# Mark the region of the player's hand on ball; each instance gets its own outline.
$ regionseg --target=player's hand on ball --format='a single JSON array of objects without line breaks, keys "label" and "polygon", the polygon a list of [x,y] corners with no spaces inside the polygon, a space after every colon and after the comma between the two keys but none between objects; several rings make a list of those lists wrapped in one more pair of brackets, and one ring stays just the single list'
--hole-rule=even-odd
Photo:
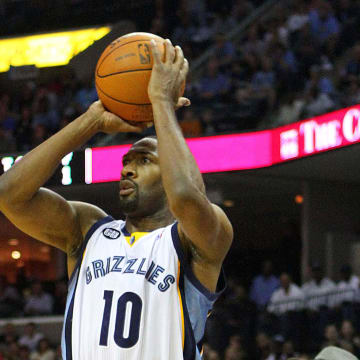
[{"label": "player's hand on ball", "polygon": [[120,132],[141,132],[144,127],[140,124],[137,126],[132,125],[110,112],[106,111],[100,100],[93,103],[89,108],[86,113],[87,117],[91,123],[96,122],[97,127],[99,132],[109,133],[108,134]]},{"label": "player's hand on ball", "polygon": [[177,108],[190,105],[190,100],[179,96],[181,93],[182,87],[188,73],[189,67],[188,61],[184,58],[183,51],[179,46],[173,47],[171,41],[167,39],[164,43],[165,45],[165,61],[162,61],[160,52],[156,45],[155,41],[151,40],[150,44],[153,57],[153,66],[150,80],[148,88],[148,94],[151,102],[153,103],[157,101],[171,101],[176,109]]}]

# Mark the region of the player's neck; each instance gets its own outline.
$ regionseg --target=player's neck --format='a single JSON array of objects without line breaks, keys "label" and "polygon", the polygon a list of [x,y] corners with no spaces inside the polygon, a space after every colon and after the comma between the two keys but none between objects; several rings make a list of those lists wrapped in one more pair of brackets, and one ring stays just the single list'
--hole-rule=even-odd
[{"label": "player's neck", "polygon": [[149,232],[154,230],[168,225],[172,223],[174,219],[171,213],[166,208],[148,216],[137,216],[127,215],[126,220],[126,229],[129,233],[138,232]]}]

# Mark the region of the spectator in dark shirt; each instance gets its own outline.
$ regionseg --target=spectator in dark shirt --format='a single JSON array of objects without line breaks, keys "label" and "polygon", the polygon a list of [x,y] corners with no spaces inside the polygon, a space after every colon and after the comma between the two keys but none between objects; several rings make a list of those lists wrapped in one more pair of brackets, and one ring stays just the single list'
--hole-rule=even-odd
[{"label": "spectator in dark shirt", "polygon": [[21,114],[16,126],[15,134],[17,149],[19,151],[28,151],[31,147],[32,125],[32,115],[30,107],[24,106],[21,111]]},{"label": "spectator in dark shirt", "polygon": [[67,294],[68,290],[67,289],[67,285],[65,281],[59,280],[61,281],[56,282],[54,296],[54,305],[53,312],[56,314],[63,314],[65,310],[67,298]]},{"label": "spectator in dark shirt", "polygon": [[342,31],[340,37],[339,44],[341,51],[346,49],[350,47],[358,38],[358,34],[360,29],[360,25],[359,21],[360,17],[360,3],[356,1],[348,0],[339,0],[341,1],[336,1],[334,5],[337,18],[340,22],[342,26]]},{"label": "spectator in dark shirt", "polygon": [[274,108],[276,97],[276,86],[275,88],[276,75],[274,69],[274,65],[272,59],[264,56],[261,61],[261,67],[254,75],[251,82],[254,92],[258,98],[262,98],[266,101],[267,105],[267,110],[270,110]]},{"label": "spectator in dark shirt", "polygon": [[221,33],[218,33],[215,38],[215,57],[217,58],[219,65],[221,69],[225,69],[230,66],[231,63],[234,58],[235,54],[235,48],[231,41],[227,40],[226,39],[225,34]]},{"label": "spectator in dark shirt", "polygon": [[234,288],[234,293],[232,297],[226,301],[227,320],[228,332],[231,334],[238,334],[247,346],[251,345],[255,336],[256,330],[257,313],[256,308],[256,304],[249,299],[246,289],[240,285],[236,285]]},{"label": "spectator in dark shirt", "polygon": [[0,126],[0,153],[10,153],[16,150],[16,144],[15,140],[10,132],[4,131],[6,130],[1,127],[1,123]]},{"label": "spectator in dark shirt", "polygon": [[350,61],[347,63],[345,71],[345,76],[349,76],[353,75],[355,76],[359,76],[360,72],[360,43],[359,43],[355,45],[352,50],[352,55]]},{"label": "spectator in dark shirt", "polygon": [[247,358],[247,356],[246,352],[244,348],[243,342],[240,335],[233,335],[230,339],[229,344],[225,351],[225,356],[224,360],[243,360]]},{"label": "spectator in dark shirt", "polygon": [[207,64],[207,71],[204,77],[200,81],[200,96],[204,102],[205,101],[211,102],[215,99],[219,101],[220,100],[219,96],[225,95],[230,88],[230,82],[228,77],[219,71],[219,65],[218,61],[213,57]]},{"label": "spectator in dark shirt", "polygon": [[331,346],[340,346],[340,343],[339,334],[335,324],[331,324],[327,326],[326,327],[324,333],[325,342],[323,343],[322,347]]},{"label": "spectator in dark shirt", "polygon": [[58,128],[59,118],[58,114],[56,110],[50,108],[49,99],[45,96],[38,100],[34,106],[33,125],[35,127],[38,125],[43,125],[48,129],[54,131]]},{"label": "spectator in dark shirt", "polygon": [[355,355],[359,357],[360,353],[360,336],[355,333],[355,329],[353,324],[352,322],[348,320],[344,320],[341,325],[340,330],[340,342],[343,348],[343,343],[346,342],[351,344],[353,348]]},{"label": "spectator in dark shirt", "polygon": [[4,276],[0,276],[0,317],[4,317],[19,316],[21,312],[22,306],[22,302],[19,293],[15,287],[8,284],[6,279]]},{"label": "spectator in dark shirt", "polygon": [[19,360],[19,347],[18,343],[14,341],[15,342],[10,343],[6,349],[4,351],[4,356],[6,360]]},{"label": "spectator in dark shirt", "polygon": [[34,281],[31,287],[31,293],[26,300],[24,310],[27,315],[44,315],[52,313],[53,305],[53,300],[52,296],[44,291],[42,285],[40,281]]},{"label": "spectator in dark shirt", "polygon": [[31,139],[31,148],[33,148],[37,146],[43,142],[48,138],[49,134],[48,128],[43,124],[38,124],[34,127]]},{"label": "spectator in dark shirt", "polygon": [[278,288],[280,284],[279,280],[273,273],[273,266],[271,261],[267,260],[262,265],[262,273],[254,278],[251,287],[250,293],[250,297],[257,305],[259,309],[264,309],[269,301],[274,291]]},{"label": "spectator in dark shirt", "polygon": [[196,33],[196,29],[191,20],[190,15],[188,12],[184,11],[179,11],[178,16],[179,14],[178,25],[175,29],[171,37],[171,38],[174,44],[181,44],[187,41],[189,41],[189,39],[193,39],[193,37]]},{"label": "spectator in dark shirt", "polygon": [[331,6],[327,1],[320,0],[317,7],[310,11],[309,16],[309,21],[313,37],[317,40],[319,44],[323,44],[331,37],[337,36],[340,31],[340,25],[338,21],[334,15],[332,11]]},{"label": "spectator in dark shirt", "polygon": [[33,360],[30,356],[30,350],[28,346],[24,345],[19,347],[19,360]]},{"label": "spectator in dark shirt", "polygon": [[8,323],[4,325],[2,333],[0,337],[0,351],[5,350],[8,348],[9,348],[10,344],[14,342],[17,342],[18,338],[14,325],[12,323]]}]

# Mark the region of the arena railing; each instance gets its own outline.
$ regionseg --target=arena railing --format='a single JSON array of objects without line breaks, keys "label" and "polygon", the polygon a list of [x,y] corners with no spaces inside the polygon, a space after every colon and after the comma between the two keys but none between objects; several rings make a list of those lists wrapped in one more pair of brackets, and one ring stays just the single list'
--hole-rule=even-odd
[{"label": "arena railing", "polygon": [[342,290],[333,290],[327,291],[323,293],[309,296],[297,296],[290,300],[286,300],[271,302],[268,303],[267,311],[276,314],[282,314],[290,311],[313,310],[318,310],[324,307],[332,309],[339,306],[343,305],[345,303],[360,303],[360,289],[344,289]]},{"label": "arena railing", "polygon": [[[273,302],[268,304],[268,312],[274,313],[276,315],[284,314],[291,311],[318,310],[323,306],[331,309],[344,304],[345,303],[356,304],[360,304],[360,289],[345,289],[343,290],[332,290],[319,295],[295,298],[291,300]],[[37,317],[28,317],[16,318],[0,319],[0,330],[8,323],[10,323],[14,325],[16,333],[23,334],[26,324],[31,322],[36,324],[37,330],[46,336],[52,344],[60,343],[62,327],[64,318],[61,316],[41,316]]]}]

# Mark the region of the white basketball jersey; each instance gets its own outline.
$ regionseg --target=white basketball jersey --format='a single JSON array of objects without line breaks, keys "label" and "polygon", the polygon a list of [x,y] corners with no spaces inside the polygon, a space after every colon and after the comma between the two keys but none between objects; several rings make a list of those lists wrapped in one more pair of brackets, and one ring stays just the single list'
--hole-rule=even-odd
[{"label": "white basketball jersey", "polygon": [[62,338],[63,360],[201,360],[201,342],[203,337],[207,315],[219,293],[210,293],[195,277],[190,267],[186,264],[177,229],[177,223],[146,233],[128,233],[125,228],[125,222],[108,216],[93,225],[85,239],[79,259],[70,281]]}]

